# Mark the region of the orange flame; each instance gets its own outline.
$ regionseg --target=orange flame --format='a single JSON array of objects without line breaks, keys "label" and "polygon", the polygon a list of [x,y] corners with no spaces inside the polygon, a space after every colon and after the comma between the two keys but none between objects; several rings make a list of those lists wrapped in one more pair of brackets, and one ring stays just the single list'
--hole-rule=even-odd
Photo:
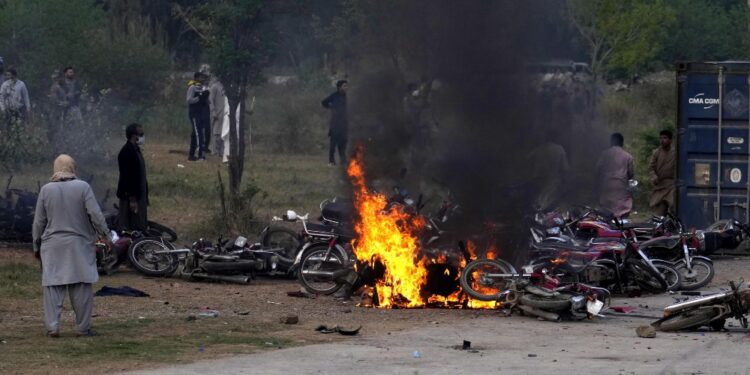
[{"label": "orange flame", "polygon": [[426,224],[420,217],[410,215],[397,205],[386,211],[387,199],[384,195],[368,191],[365,185],[364,171],[362,163],[362,150],[358,149],[347,170],[355,189],[355,205],[361,218],[355,227],[359,240],[355,247],[355,252],[358,260],[373,265],[378,262],[385,267],[385,276],[376,283],[379,307],[391,307],[395,304],[407,307],[417,307],[424,306],[426,302],[421,295],[421,288],[426,282],[427,271],[423,260],[418,257],[419,244],[416,233]]},{"label": "orange flame", "polygon": [[[360,218],[354,227],[359,239],[352,245],[358,261],[372,266],[379,262],[385,269],[384,276],[375,282],[375,291],[377,295],[377,306],[382,308],[401,307],[417,307],[441,305],[446,307],[459,306],[465,303],[469,308],[494,308],[496,303],[469,299],[460,289],[447,296],[439,295],[426,296],[423,290],[427,282],[428,264],[445,264],[449,261],[443,253],[434,258],[429,259],[421,254],[418,233],[424,228],[426,223],[422,217],[406,212],[401,205],[388,206],[388,200],[385,195],[367,190],[364,172],[363,149],[359,146],[346,171],[354,188],[354,203]],[[469,241],[467,245],[472,258],[476,258],[476,245]],[[489,259],[494,259],[497,253],[493,245],[484,255]],[[461,269],[467,264],[463,257],[459,263]],[[442,276],[452,277],[447,268]],[[458,285],[458,274],[454,280]]]}]

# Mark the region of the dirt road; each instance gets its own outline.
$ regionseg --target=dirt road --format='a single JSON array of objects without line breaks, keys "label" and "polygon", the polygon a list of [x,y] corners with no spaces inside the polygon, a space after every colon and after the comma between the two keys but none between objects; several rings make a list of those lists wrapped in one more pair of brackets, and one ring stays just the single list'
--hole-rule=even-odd
[{"label": "dirt road", "polygon": [[[408,320],[413,327],[399,332],[385,332],[377,327],[393,319],[404,319],[404,311],[384,311],[377,317],[367,313],[370,319],[359,322],[364,325],[362,334],[345,341],[297,347],[220,360],[132,373],[141,375],[154,374],[226,374],[249,373],[280,374],[378,374],[531,373],[552,374],[556,373],[679,374],[749,374],[746,356],[750,347],[750,334],[734,321],[728,322],[728,332],[713,332],[659,333],[655,339],[638,338],[635,333],[635,327],[650,323],[652,319],[620,315],[584,322],[550,323],[519,316],[505,317],[498,312],[445,311],[437,317],[434,312],[427,313],[424,320],[417,319],[422,311],[410,311]],[[612,305],[636,307],[634,314],[658,317],[663,307],[685,296],[663,295],[615,300]],[[708,290],[718,290],[727,280],[743,278],[750,281],[750,258],[716,260],[717,277]],[[471,350],[458,350],[464,340],[471,341]],[[310,338],[320,334],[310,330]],[[315,302],[326,303],[321,299]]]}]

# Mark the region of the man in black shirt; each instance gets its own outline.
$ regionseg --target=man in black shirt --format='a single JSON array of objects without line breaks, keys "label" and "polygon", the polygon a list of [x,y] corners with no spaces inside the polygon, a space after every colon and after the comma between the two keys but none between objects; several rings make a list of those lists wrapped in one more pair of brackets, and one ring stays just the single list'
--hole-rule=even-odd
[{"label": "man in black shirt", "polygon": [[329,165],[336,165],[334,155],[337,148],[341,163],[345,165],[346,157],[346,149],[348,134],[348,117],[347,110],[346,93],[348,89],[348,82],[345,80],[339,80],[336,84],[338,90],[326,98],[322,102],[322,106],[331,110],[331,116],[328,134],[330,138],[329,159]]},{"label": "man in black shirt", "polygon": [[145,141],[143,128],[140,124],[132,123],[126,127],[127,142],[122,148],[118,155],[119,177],[117,195],[120,201],[118,222],[120,230],[135,230],[144,231],[147,226],[148,184],[146,176],[145,163],[140,147]]},{"label": "man in black shirt", "polygon": [[[189,108],[189,118],[192,126],[190,150],[188,160],[193,161],[205,161],[204,153],[208,151],[208,143],[210,135],[210,111],[209,100],[210,90],[205,85],[207,77],[204,73],[196,72],[193,79],[189,83],[186,100]],[[195,152],[198,152],[197,158]]]}]

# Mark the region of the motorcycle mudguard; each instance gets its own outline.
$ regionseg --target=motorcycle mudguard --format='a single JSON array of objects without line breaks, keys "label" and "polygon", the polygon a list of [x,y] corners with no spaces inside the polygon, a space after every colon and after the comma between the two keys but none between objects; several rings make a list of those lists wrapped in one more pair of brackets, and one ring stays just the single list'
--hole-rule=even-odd
[{"label": "motorcycle mudguard", "polygon": [[[294,262],[289,269],[289,272],[294,272],[300,267],[303,255],[311,246],[320,244],[322,242],[306,242],[297,254],[295,258]],[[344,261],[346,262],[350,261],[346,251],[341,245],[337,244],[333,247],[341,256]]]},{"label": "motorcycle mudguard", "polygon": [[[713,261],[709,258],[702,256],[692,256],[689,258],[694,259],[701,259],[713,265]],[[685,261],[684,258],[674,262],[674,265],[677,267],[681,265],[685,265]]]}]

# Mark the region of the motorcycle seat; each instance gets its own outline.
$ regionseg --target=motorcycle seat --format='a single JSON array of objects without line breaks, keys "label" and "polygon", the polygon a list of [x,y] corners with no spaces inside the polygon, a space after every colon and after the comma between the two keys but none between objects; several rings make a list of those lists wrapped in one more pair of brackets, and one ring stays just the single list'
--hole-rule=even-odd
[{"label": "motorcycle seat", "polygon": [[337,201],[335,202],[330,202],[326,204],[323,207],[321,211],[321,215],[324,219],[340,223],[343,222],[350,222],[352,219],[355,211],[353,205],[348,202],[341,202]]},{"label": "motorcycle seat", "polygon": [[340,226],[336,226],[314,223],[306,223],[307,232],[312,235],[331,236],[337,236],[346,238],[350,239],[355,237],[355,233],[350,229],[346,227]]},{"label": "motorcycle seat", "polygon": [[654,227],[653,224],[649,223],[641,222],[625,222],[627,223],[622,223],[620,226],[621,228],[626,230],[637,229],[651,229]]}]

